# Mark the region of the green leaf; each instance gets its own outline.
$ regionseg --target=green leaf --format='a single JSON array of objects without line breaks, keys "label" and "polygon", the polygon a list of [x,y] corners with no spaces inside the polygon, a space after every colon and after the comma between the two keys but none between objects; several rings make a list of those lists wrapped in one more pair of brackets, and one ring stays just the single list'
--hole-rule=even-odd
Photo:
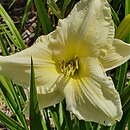
[{"label": "green leaf", "polygon": [[30,114],[30,129],[33,130],[37,130],[35,129],[42,130],[47,130],[47,128],[42,118],[41,114],[39,110],[38,101],[36,88],[35,83],[35,77],[33,65],[33,61],[31,57],[31,75],[30,90],[30,112],[29,110]]},{"label": "green leaf", "polygon": [[93,130],[93,127],[91,122],[85,122],[87,130]]},{"label": "green leaf", "polygon": [[4,76],[0,76],[0,82],[1,80],[0,85],[1,89],[4,95],[6,101],[8,105],[12,111],[15,115],[18,121],[21,125],[27,129],[27,125],[23,114],[21,106],[19,100],[19,96],[18,96],[16,91],[13,86],[13,85],[10,80],[7,80],[9,79],[2,77]]},{"label": "green leaf", "polygon": [[50,109],[47,108],[43,109],[44,118],[46,123],[46,125],[48,130],[52,130],[54,129],[50,126],[52,126],[51,122],[52,123],[50,120],[50,113],[48,112],[49,110]]},{"label": "green leaf", "polygon": [[43,1],[44,0],[34,0],[38,13],[39,18],[43,28],[44,33],[47,34],[53,30],[52,27],[50,20],[48,17],[47,11],[45,7],[45,5]]},{"label": "green leaf", "polygon": [[36,27],[35,32],[34,40],[36,40],[40,35],[40,31],[41,27],[40,29],[41,25],[39,18],[38,18]]},{"label": "green leaf", "polygon": [[66,16],[65,15],[65,12],[68,6],[71,1],[72,0],[64,0],[63,6],[61,12],[62,17]]},{"label": "green leaf", "polygon": [[[79,125],[79,121],[77,117],[75,116],[74,115],[74,120],[73,129],[71,130],[80,130]],[[70,128],[66,129],[69,130],[69,129]]]},{"label": "green leaf", "polygon": [[13,0],[8,8],[10,9],[14,4],[16,1],[17,0]]},{"label": "green leaf", "polygon": [[17,41],[13,38],[11,32],[9,30],[8,31],[6,27],[1,25],[3,33],[3,35],[6,40],[12,51],[12,53],[15,53],[15,50],[12,46],[11,42],[16,46],[19,48],[17,45]]},{"label": "green leaf", "polygon": [[122,104],[123,108],[130,100],[130,85],[126,87],[123,91],[120,96],[121,96]]},{"label": "green leaf", "polygon": [[120,94],[123,90],[125,85],[124,85],[126,77],[128,64],[127,62],[125,63],[118,68],[117,71],[119,71],[115,73],[118,73],[118,81],[116,87],[116,88]]},{"label": "green leaf", "polygon": [[125,0],[125,15],[128,15],[130,12],[130,0]]},{"label": "green leaf", "polygon": [[23,15],[21,23],[21,27],[20,30],[22,31],[23,28],[26,22],[28,14],[29,8],[30,10],[32,0],[27,0],[26,7],[25,5],[25,10]]},{"label": "green leaf", "polygon": [[4,9],[0,3],[0,14],[8,26],[10,30],[13,35],[14,39],[16,42],[15,42],[17,47],[21,49],[25,49],[25,45],[20,35],[13,22],[7,13]]},{"label": "green leaf", "polygon": [[63,106],[61,101],[59,104],[59,120],[60,126],[62,126],[64,119],[63,110]]},{"label": "green leaf", "polygon": [[58,115],[55,108],[52,106],[48,108],[50,109],[49,110],[55,124],[57,130],[61,130],[60,124],[59,121]]},{"label": "green leaf", "polygon": [[123,20],[118,27],[116,31],[116,33],[115,37],[121,39],[125,39],[130,33],[130,14],[126,16]]},{"label": "green leaf", "polygon": [[126,101],[128,102],[123,106],[123,112],[125,112],[129,110],[130,110],[130,100]]},{"label": "green leaf", "polygon": [[114,23],[118,26],[120,22],[120,21],[117,14],[113,8],[112,7],[111,5],[110,8],[111,6],[111,10],[113,18]]},{"label": "green leaf", "polygon": [[128,124],[128,130],[130,130],[130,119],[129,117]]},{"label": "green leaf", "polygon": [[79,126],[80,130],[86,130],[86,128],[87,130],[86,125],[84,120],[79,120]]},{"label": "green leaf", "polygon": [[2,55],[5,56],[9,54],[6,46],[5,46],[3,38],[1,34],[0,35],[0,46],[2,51]]},{"label": "green leaf", "polygon": [[0,110],[0,118],[1,122],[3,122],[6,126],[12,130],[27,130],[19,124],[17,122],[10,118],[2,112]]},{"label": "green leaf", "polygon": [[115,130],[125,130],[127,122],[128,122],[130,115],[130,108],[129,110],[123,113],[123,116],[120,122],[118,122],[115,128]]},{"label": "green leaf", "polygon": [[48,4],[50,8],[53,13],[54,14],[55,14],[58,19],[62,18],[61,13],[61,12],[58,7],[55,1],[53,0],[47,0],[47,4]]},{"label": "green leaf", "polygon": [[70,130],[72,129],[72,122],[70,112],[66,110],[66,106],[65,99],[62,104],[63,104],[63,112],[65,120],[66,128],[67,130],[71,129]]}]

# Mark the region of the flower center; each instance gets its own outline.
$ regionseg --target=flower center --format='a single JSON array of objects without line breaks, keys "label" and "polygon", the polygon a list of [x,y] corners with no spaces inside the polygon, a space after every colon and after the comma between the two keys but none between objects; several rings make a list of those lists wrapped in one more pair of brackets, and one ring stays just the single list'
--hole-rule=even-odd
[{"label": "flower center", "polygon": [[76,72],[79,68],[79,58],[76,56],[74,59],[68,62],[67,62],[64,60],[60,62],[59,61],[60,67],[61,72],[64,74],[65,78],[66,77],[75,75]]}]

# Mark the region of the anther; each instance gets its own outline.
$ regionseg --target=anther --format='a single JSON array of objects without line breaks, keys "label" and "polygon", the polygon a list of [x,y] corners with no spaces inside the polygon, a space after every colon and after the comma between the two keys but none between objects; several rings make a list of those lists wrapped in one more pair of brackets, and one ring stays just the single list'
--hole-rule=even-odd
[{"label": "anther", "polygon": [[65,77],[71,76],[75,75],[76,72],[79,68],[79,59],[77,56],[73,59],[75,60],[71,60],[70,62],[67,62],[64,60],[60,62],[59,61],[60,67],[60,69],[63,74],[64,72]]}]

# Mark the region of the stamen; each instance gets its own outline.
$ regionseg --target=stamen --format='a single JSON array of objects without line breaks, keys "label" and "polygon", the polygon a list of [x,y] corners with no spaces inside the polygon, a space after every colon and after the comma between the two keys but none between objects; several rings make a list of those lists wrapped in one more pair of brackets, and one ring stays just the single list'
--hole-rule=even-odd
[{"label": "stamen", "polygon": [[77,56],[73,59],[75,60],[71,60],[70,62],[67,62],[64,60],[58,63],[60,64],[60,69],[62,73],[64,73],[65,78],[66,77],[75,75],[75,73],[79,68],[79,60]]}]

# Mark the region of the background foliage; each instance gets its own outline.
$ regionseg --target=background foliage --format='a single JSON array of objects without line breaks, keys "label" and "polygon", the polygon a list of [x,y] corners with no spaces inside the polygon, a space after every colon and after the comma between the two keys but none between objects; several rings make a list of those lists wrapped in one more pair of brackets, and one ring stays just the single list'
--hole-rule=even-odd
[{"label": "background foliage", "polygon": [[[115,84],[116,88],[120,94],[124,113],[122,120],[111,127],[103,126],[99,124],[91,122],[86,122],[82,120],[78,120],[74,115],[66,110],[66,105],[64,101],[54,106],[44,109],[41,114],[37,105],[37,97],[35,85],[35,76],[33,68],[33,60],[32,63],[31,72],[30,87],[30,110],[29,120],[23,113],[23,109],[25,105],[27,98],[24,91],[22,87],[15,84],[9,79],[5,78],[7,77],[0,76],[0,80],[1,98],[5,101],[7,106],[9,107],[13,114],[15,118],[14,119],[4,113],[4,112],[0,111],[0,121],[4,123],[6,126],[12,130],[30,130],[28,129],[34,130],[38,129],[39,130],[54,130],[52,129],[61,130],[121,130],[130,129],[130,83],[128,75],[129,69],[129,65],[130,64],[126,63],[119,67],[113,70],[108,72],[108,75],[111,75]],[[11,0],[13,1],[7,0],[0,0],[0,37],[1,55],[5,56],[16,52],[24,49],[32,44],[40,35],[47,34],[56,28],[58,20],[63,18],[67,16],[75,4],[79,0],[57,0],[57,2],[54,0]],[[112,0],[110,3],[112,14],[113,20],[115,24],[116,33],[116,37],[121,39],[129,43],[130,41],[129,35],[130,29],[128,30],[126,35],[117,35],[119,32],[119,26],[122,21],[130,12],[130,0]],[[27,28],[32,26],[28,24],[30,19],[30,14],[36,17],[31,17],[33,28],[31,33],[27,32]],[[25,39],[25,32],[32,35],[31,39],[28,34]],[[13,12],[15,12],[18,17],[12,16]],[[27,38],[30,38],[28,41]],[[22,7],[20,6],[22,3]],[[30,121],[30,123],[27,122]]]}]

